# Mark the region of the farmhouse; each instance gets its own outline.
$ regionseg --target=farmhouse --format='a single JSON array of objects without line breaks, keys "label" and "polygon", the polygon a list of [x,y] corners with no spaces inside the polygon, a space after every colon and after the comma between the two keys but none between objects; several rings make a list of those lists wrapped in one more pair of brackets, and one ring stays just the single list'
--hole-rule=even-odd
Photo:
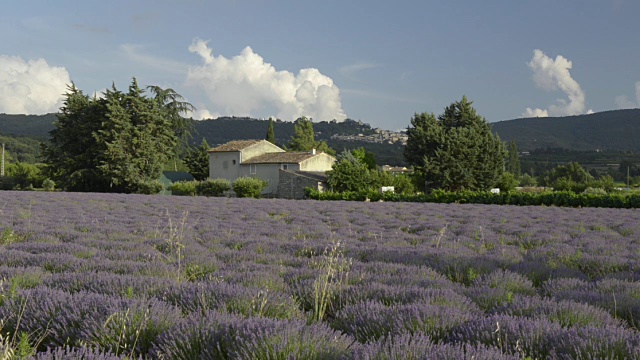
[{"label": "farmhouse", "polygon": [[267,181],[268,185],[263,192],[263,195],[285,198],[302,198],[304,194],[304,188],[310,187],[320,190],[326,189],[326,173],[336,160],[333,156],[313,150],[309,152],[287,152],[279,147],[265,140],[241,140],[232,141],[209,150],[209,178],[222,178],[233,181],[241,177],[254,177]]}]

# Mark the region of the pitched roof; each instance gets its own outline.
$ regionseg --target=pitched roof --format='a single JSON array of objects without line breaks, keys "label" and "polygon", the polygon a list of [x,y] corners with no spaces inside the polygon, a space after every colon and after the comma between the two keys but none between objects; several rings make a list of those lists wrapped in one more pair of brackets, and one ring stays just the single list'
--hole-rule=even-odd
[{"label": "pitched roof", "polygon": [[229,142],[209,150],[208,152],[227,152],[240,151],[246,148],[266,140],[237,140],[235,141],[231,141]]},{"label": "pitched roof", "polygon": [[299,163],[305,160],[314,157],[321,153],[315,155],[310,152],[274,152],[272,153],[267,153],[256,156],[242,162],[244,164],[269,164],[286,163]]}]

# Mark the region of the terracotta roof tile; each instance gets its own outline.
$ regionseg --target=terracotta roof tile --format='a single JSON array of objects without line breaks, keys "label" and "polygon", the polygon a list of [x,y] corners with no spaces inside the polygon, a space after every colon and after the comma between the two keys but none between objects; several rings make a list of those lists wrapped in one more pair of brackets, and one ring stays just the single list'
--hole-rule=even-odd
[{"label": "terracotta roof tile", "polygon": [[215,148],[209,150],[208,152],[225,152],[240,151],[246,148],[266,140],[238,140],[236,141],[231,141]]}]

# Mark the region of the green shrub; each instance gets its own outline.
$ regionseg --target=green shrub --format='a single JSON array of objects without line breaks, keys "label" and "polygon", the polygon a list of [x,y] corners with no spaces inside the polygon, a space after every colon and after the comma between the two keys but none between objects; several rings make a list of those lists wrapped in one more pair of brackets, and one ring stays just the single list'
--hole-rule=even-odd
[{"label": "green shrub", "polygon": [[149,194],[147,195],[157,194],[164,190],[164,185],[158,180],[154,180],[150,181],[142,181],[137,183],[137,189],[136,193],[141,194]]},{"label": "green shrub", "polygon": [[363,201],[367,200],[374,201],[393,201],[416,202],[484,204],[505,205],[534,206],[587,207],[625,208],[640,208],[640,195],[635,194],[625,195],[616,193],[599,195],[593,194],[579,194],[569,191],[548,191],[539,193],[521,192],[515,192],[495,194],[489,192],[477,191],[448,192],[441,190],[435,190],[428,194],[421,194],[409,195],[393,193],[387,193],[381,194],[375,191],[343,192],[321,192],[308,188],[306,193],[308,198],[318,200],[328,200]]},{"label": "green shrub", "polygon": [[208,179],[198,182],[197,187],[196,185],[198,195],[210,196],[221,197],[227,191],[231,189],[231,185],[230,181],[226,179],[219,178],[217,179]]},{"label": "green shrub", "polygon": [[518,181],[515,176],[515,175],[509,172],[503,172],[503,173],[498,180],[497,184],[496,182],[496,187],[500,189],[501,191],[505,191],[507,192],[512,190],[518,185]]},{"label": "green shrub", "polygon": [[519,181],[519,185],[523,187],[533,187],[537,186],[537,182],[535,178],[528,174],[523,174],[525,175],[522,175]]},{"label": "green shrub", "polygon": [[260,179],[248,177],[243,177],[235,180],[233,184],[233,191],[236,193],[237,197],[247,197],[258,198],[263,190],[268,184],[266,181]]},{"label": "green shrub", "polygon": [[45,191],[53,191],[55,187],[55,182],[52,180],[48,178],[47,178],[42,182],[42,186]]},{"label": "green shrub", "polygon": [[12,190],[18,187],[18,180],[16,177],[12,176],[3,176],[1,177],[0,178],[0,189],[5,190]]},{"label": "green shrub", "polygon": [[195,196],[197,193],[197,189],[198,181],[180,181],[174,183],[170,185],[169,189],[173,195],[188,196]]}]

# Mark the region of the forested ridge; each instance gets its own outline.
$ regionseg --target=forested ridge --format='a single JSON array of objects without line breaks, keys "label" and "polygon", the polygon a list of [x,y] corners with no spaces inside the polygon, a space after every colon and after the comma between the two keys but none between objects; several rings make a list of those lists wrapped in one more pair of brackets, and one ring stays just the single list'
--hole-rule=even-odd
[{"label": "forested ridge", "polygon": [[[609,151],[640,152],[640,144],[637,140],[640,135],[640,109],[629,109],[602,112],[586,115],[560,117],[515,119],[491,123],[492,129],[504,141],[516,141],[519,151],[532,151],[538,149],[562,149],[572,151]],[[54,129],[52,122],[56,119],[56,114],[36,115],[18,115],[0,114],[0,135],[11,152],[17,154],[22,161],[32,162],[39,154],[38,141],[48,141],[50,131]],[[329,146],[337,151],[360,147],[375,153],[379,164],[406,165],[402,154],[403,146],[398,144],[370,143],[331,139],[334,134],[349,135],[374,133],[374,129],[369,124],[352,120],[341,122],[313,122],[317,140],[326,141]],[[270,121],[246,117],[219,117],[221,118],[199,121],[192,120],[194,128],[191,140],[192,145],[200,144],[203,138],[212,146],[239,139],[260,139],[265,137]],[[277,145],[285,145],[293,134],[294,122],[276,121],[274,125],[275,140]]]}]

